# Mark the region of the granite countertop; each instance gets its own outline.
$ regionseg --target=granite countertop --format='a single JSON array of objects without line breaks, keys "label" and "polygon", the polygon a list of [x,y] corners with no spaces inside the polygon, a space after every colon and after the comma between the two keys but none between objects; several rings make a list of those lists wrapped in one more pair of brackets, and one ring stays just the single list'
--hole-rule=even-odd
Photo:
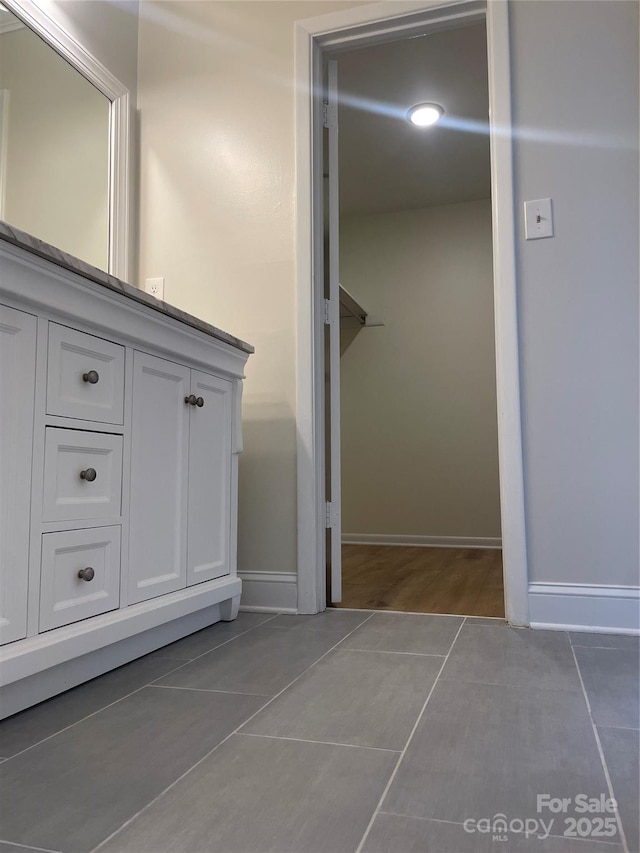
[{"label": "granite countertop", "polygon": [[170,304],[160,300],[129,284],[72,256],[67,253],[0,220],[0,239],[49,261],[67,270],[125,296],[201,331],[221,341],[250,354],[254,352],[254,347],[238,338],[198,318],[193,316]]}]

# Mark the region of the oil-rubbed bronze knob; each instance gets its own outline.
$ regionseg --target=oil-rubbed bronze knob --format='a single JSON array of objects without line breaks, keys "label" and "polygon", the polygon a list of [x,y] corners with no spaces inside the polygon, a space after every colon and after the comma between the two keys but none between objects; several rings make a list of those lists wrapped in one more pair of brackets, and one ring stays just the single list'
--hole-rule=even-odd
[{"label": "oil-rubbed bronze knob", "polygon": [[184,400],[185,404],[188,404],[194,406],[198,403],[197,402],[195,395],[191,394],[191,395],[185,397]]},{"label": "oil-rubbed bronze knob", "polygon": [[91,468],[80,471],[80,478],[88,482],[92,482],[96,479],[97,475],[96,469]]},{"label": "oil-rubbed bronze knob", "polygon": [[99,380],[99,375],[97,371],[91,370],[90,372],[84,373],[82,377],[84,382],[91,384],[97,384]]},{"label": "oil-rubbed bronze knob", "polygon": [[87,582],[92,581],[95,575],[94,569],[90,567],[85,568],[78,571],[78,578]]},{"label": "oil-rubbed bronze knob", "polygon": [[204,405],[204,401],[203,397],[199,396],[196,400],[196,405],[199,407],[203,407]]}]

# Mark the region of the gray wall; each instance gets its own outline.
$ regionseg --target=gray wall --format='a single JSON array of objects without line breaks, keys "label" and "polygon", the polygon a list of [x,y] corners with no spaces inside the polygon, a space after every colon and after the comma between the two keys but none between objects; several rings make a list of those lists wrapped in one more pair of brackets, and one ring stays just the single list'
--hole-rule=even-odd
[{"label": "gray wall", "polygon": [[257,350],[247,363],[243,400],[244,451],[239,462],[239,523],[238,564],[241,571],[297,572],[296,464],[295,263],[295,175],[293,61],[295,20],[348,7],[354,3],[298,0],[294,2],[159,2],[148,0],[141,5],[140,31],[139,102],[141,113],[141,185],[140,278],[164,275],[166,300],[251,342]]},{"label": "gray wall", "polygon": [[138,68],[138,26],[139,4],[137,0],[57,0],[39,0],[39,4],[48,15],[58,23],[80,44],[90,53],[130,90],[135,104]]},{"label": "gray wall", "polygon": [[[511,5],[513,100],[519,136],[515,148],[524,458],[530,580],[574,583],[638,585],[638,230],[638,3],[625,2],[555,2],[516,2]],[[525,243],[522,238],[522,200],[553,197],[556,238]]]},{"label": "gray wall", "polygon": [[[526,504],[532,579],[611,584],[638,584],[638,152],[638,60],[638,5],[630,2],[520,0],[511,4],[514,109],[522,134],[515,147]],[[241,467],[240,553],[242,569],[295,571],[295,280],[293,20],[354,4],[290,2],[143,3],[140,26],[140,95],[143,141],[141,268],[145,275],[166,275],[168,299],[251,340],[258,348],[248,365],[246,448]],[[557,237],[524,245],[520,211],[523,198],[554,197]],[[560,139],[539,139],[544,130],[562,134]],[[616,147],[606,143],[611,135],[621,140]]]},{"label": "gray wall", "polygon": [[353,214],[340,220],[340,281],[368,312],[383,319],[385,326],[362,329],[341,358],[342,498],[342,529],[344,533],[446,537],[499,538],[501,534],[499,493],[491,217],[491,203],[489,199],[392,213]]}]

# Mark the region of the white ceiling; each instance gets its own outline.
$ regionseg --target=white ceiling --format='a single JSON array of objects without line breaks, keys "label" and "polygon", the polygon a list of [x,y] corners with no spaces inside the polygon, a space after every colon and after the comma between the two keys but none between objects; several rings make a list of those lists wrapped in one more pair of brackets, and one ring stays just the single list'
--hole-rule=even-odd
[{"label": "white ceiling", "polygon": [[[379,45],[338,55],[340,106],[339,115],[340,195],[342,212],[386,212],[473,200],[490,197],[489,139],[487,133],[488,99],[486,33],[482,23],[397,42]],[[444,107],[445,115],[436,126],[425,129],[416,128],[404,119],[408,108],[420,102],[436,102]],[[459,128],[464,123],[473,130]]]}]

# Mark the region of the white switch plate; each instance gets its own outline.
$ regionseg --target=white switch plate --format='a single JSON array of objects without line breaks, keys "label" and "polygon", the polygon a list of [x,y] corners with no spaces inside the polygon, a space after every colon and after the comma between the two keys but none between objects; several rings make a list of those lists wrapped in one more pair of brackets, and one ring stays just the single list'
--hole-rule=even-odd
[{"label": "white switch plate", "polygon": [[553,237],[552,203],[550,198],[528,201],[524,202],[525,222],[525,239],[529,240],[549,237]]},{"label": "white switch plate", "polygon": [[149,294],[160,300],[164,301],[164,277],[155,277],[145,279],[145,291]]}]

